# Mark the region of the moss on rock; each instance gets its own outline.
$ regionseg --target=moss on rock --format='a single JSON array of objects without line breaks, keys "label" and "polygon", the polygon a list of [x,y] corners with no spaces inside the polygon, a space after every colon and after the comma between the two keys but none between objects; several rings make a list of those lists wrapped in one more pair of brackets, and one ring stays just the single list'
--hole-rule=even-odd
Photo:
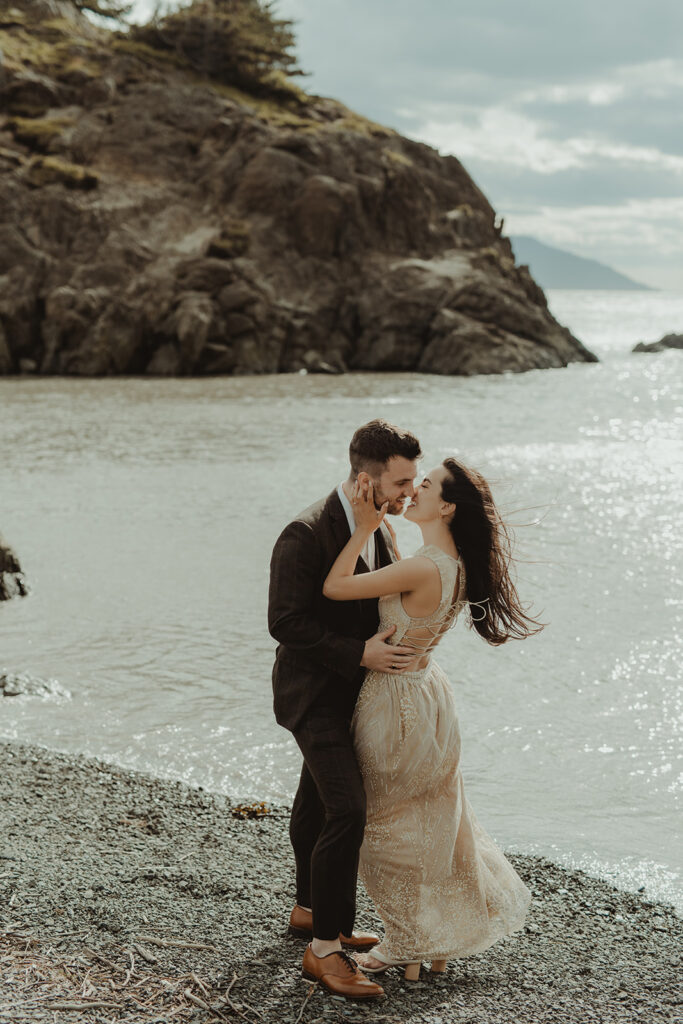
[{"label": "moss on rock", "polygon": [[410,167],[414,166],[412,160],[407,156],[398,150],[385,147],[382,151],[383,155],[388,162],[403,167]]},{"label": "moss on rock", "polygon": [[8,123],[8,127],[17,141],[31,148],[43,152],[47,151],[52,140],[60,136],[66,128],[73,124],[73,120],[69,118],[36,118],[14,117]]},{"label": "moss on rock", "polygon": [[26,171],[26,180],[34,189],[54,184],[60,184],[71,189],[90,190],[96,188],[99,183],[98,175],[79,165],[69,163],[49,156],[34,159]]},{"label": "moss on rock", "polygon": [[187,60],[181,55],[171,51],[158,49],[138,40],[131,39],[121,33],[112,38],[109,45],[113,51],[126,54],[141,60],[148,66],[156,64],[168,68],[185,69],[189,70],[190,66]]},{"label": "moss on rock", "polygon": [[22,70],[27,66],[41,67],[48,63],[53,55],[54,44],[24,29],[19,28],[12,31],[0,30],[0,49],[3,55],[3,61],[9,70]]},{"label": "moss on rock", "polygon": [[391,137],[396,135],[397,133],[391,129],[374,122],[348,110],[342,117],[337,118],[322,126],[321,127],[340,132],[351,132],[369,137]]},{"label": "moss on rock", "polygon": [[250,226],[247,221],[235,218],[229,218],[219,237],[214,239],[210,244],[206,256],[222,259],[230,259],[244,255],[247,251],[249,246]]}]

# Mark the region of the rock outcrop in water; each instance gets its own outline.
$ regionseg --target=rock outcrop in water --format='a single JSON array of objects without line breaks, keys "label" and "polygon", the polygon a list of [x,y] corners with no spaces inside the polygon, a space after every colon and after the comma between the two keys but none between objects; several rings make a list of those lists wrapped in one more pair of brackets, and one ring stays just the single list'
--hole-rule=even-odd
[{"label": "rock outcrop in water", "polygon": [[28,589],[18,560],[13,552],[3,541],[0,536],[0,601],[7,600],[17,596],[25,596]]},{"label": "rock outcrop in water", "polygon": [[32,676],[25,673],[10,673],[6,671],[0,671],[0,697],[26,696],[46,698],[53,697],[60,697],[67,698],[71,695],[54,679],[44,679]]},{"label": "rock outcrop in water", "polygon": [[658,342],[648,343],[640,342],[633,347],[632,352],[659,352],[668,348],[683,349],[683,334],[672,334],[664,335]]},{"label": "rock outcrop in water", "polygon": [[0,373],[204,375],[293,371],[406,370],[448,374],[494,373],[560,366],[596,358],[550,315],[544,295],[525,267],[516,267],[509,240],[502,235],[491,206],[459,162],[356,115],[336,101],[307,95],[291,85],[272,97],[255,97],[198,75],[178,54],[156,49],[124,34],[96,28],[64,0],[17,0],[0,20]]}]

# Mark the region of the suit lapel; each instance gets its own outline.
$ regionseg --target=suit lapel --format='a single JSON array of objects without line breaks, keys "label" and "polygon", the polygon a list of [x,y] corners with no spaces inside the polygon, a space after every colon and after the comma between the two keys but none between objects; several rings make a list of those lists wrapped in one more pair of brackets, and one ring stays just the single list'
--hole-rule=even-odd
[{"label": "suit lapel", "polygon": [[374,535],[376,548],[376,556],[378,567],[384,567],[392,564],[395,560],[393,553],[393,546],[387,529],[382,522]]},{"label": "suit lapel", "polygon": [[[339,545],[339,551],[343,548],[350,538],[351,534],[346,514],[338,495],[336,489],[329,496],[326,502],[326,506],[333,526],[334,535]],[[363,558],[359,557],[355,568],[354,575],[370,571],[370,570]],[[374,536],[377,538],[377,531]]]},{"label": "suit lapel", "polygon": [[[326,499],[326,508],[331,519],[336,540],[340,551],[349,540],[351,535],[345,511],[336,489]],[[377,567],[382,567],[390,565],[396,560],[390,535],[385,525],[381,524],[374,534],[375,542]],[[369,567],[361,557],[359,557],[354,574],[370,571],[376,567]]]}]

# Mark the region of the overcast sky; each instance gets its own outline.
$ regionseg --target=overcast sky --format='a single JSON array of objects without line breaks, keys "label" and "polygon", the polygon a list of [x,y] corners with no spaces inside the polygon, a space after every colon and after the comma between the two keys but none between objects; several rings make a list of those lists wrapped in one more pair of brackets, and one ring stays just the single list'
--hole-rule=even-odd
[{"label": "overcast sky", "polygon": [[276,0],[278,14],[295,19],[300,63],[311,75],[301,83],[310,91],[338,98],[360,113],[460,158],[504,220],[507,234],[531,234],[540,240],[602,261],[650,285],[683,291],[683,0],[576,0],[561,4],[544,0]]}]

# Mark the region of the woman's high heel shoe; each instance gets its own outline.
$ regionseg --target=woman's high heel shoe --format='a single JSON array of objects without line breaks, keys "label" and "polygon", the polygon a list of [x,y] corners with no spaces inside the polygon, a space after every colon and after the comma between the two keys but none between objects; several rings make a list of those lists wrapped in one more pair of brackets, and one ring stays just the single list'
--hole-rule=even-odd
[{"label": "woman's high heel shoe", "polygon": [[[358,963],[365,974],[378,974],[382,973],[391,967],[404,967],[404,978],[409,981],[419,981],[421,966],[421,961],[387,961],[380,952],[371,951],[356,957]],[[447,959],[436,959],[431,961],[431,974],[440,974],[446,972],[447,964]],[[366,966],[363,958],[370,958],[381,962],[381,966],[375,967]]]},{"label": "woman's high heel shoe", "polygon": [[[399,967],[404,968],[404,978],[409,981],[415,981],[419,980],[421,965],[421,961],[395,961],[385,960],[385,958],[372,951],[355,957],[363,973],[368,975],[373,974],[380,974],[392,967]],[[381,961],[381,966],[375,967],[368,967],[364,961],[366,958],[370,958]]]}]

